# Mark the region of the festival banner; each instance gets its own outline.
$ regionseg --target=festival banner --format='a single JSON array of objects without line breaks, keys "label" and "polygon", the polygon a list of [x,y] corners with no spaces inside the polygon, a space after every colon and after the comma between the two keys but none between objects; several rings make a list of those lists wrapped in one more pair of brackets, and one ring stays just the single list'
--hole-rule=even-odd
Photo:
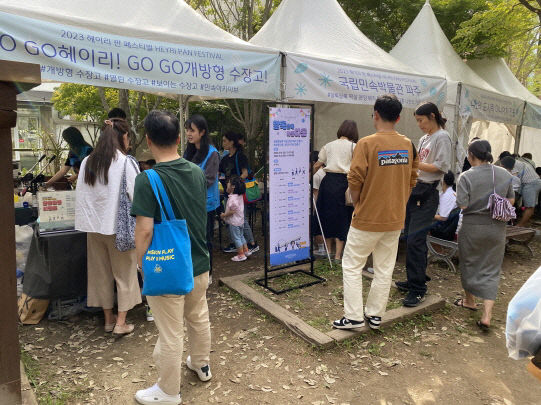
[{"label": "festival banner", "polygon": [[523,125],[529,127],[541,129],[541,106],[537,105],[527,102],[524,113]]},{"label": "festival banner", "polygon": [[522,119],[524,105],[524,101],[519,99],[496,94],[491,92],[463,84],[460,99],[460,115],[463,117],[471,116],[475,119],[518,125],[521,123]]},{"label": "festival banner", "polygon": [[405,108],[414,108],[423,101],[431,101],[442,107],[446,100],[446,81],[443,79],[388,72],[336,63],[322,61],[315,59],[288,54],[286,60],[286,95],[288,100],[305,100],[341,103],[373,105],[379,95],[392,94],[396,95]]},{"label": "festival banner", "polygon": [[41,78],[46,81],[65,82],[150,92],[160,92],[226,98],[246,98],[276,100],[280,97],[280,54],[197,47],[108,34],[16,15],[0,12],[0,59],[41,65]]},{"label": "festival banner", "polygon": [[270,266],[280,265],[310,258],[310,169],[309,165],[311,126],[311,108],[270,108],[269,125],[269,164],[270,244]]}]

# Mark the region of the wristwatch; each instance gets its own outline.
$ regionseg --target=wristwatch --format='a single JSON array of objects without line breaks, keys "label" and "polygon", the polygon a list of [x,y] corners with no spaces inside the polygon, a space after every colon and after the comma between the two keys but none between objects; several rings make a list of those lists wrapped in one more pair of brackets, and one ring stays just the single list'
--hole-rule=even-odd
[{"label": "wristwatch", "polygon": [[141,266],[140,267],[138,263],[137,266],[136,264],[137,270],[142,272],[142,270],[143,270]]}]

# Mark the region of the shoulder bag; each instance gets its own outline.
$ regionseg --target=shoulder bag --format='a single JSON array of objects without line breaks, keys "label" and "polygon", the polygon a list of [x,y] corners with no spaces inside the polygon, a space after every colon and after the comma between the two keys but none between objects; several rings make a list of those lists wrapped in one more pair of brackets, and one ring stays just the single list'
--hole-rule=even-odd
[{"label": "shoulder bag", "polygon": [[509,221],[516,218],[516,214],[515,209],[511,204],[508,199],[503,197],[496,193],[495,186],[495,178],[494,167],[492,164],[493,182],[494,192],[489,196],[488,205],[492,218],[493,219],[507,223]]},{"label": "shoulder bag", "polygon": [[125,161],[121,179],[120,188],[119,200],[118,204],[115,231],[115,247],[122,252],[134,249],[135,247],[135,218],[130,215],[132,204],[127,191],[126,168],[129,159],[133,164],[137,164],[135,160],[132,156],[127,155]]},{"label": "shoulder bag", "polygon": [[191,244],[186,219],[176,219],[169,199],[158,173],[154,169],[145,171],[160,209],[161,222],[154,221],[152,241],[143,258],[142,268],[144,277],[142,294],[150,296],[173,295],[185,295],[192,291],[194,286],[193,267],[191,253]]}]

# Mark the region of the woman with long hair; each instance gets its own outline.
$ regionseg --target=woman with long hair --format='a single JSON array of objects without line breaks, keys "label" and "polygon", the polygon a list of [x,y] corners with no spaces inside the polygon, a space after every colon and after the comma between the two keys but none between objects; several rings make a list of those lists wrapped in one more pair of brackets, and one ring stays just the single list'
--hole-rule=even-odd
[{"label": "woman with long hair", "polygon": [[465,297],[457,299],[454,304],[460,307],[475,311],[477,310],[475,296],[483,299],[483,313],[477,324],[483,331],[488,331],[491,321],[492,311],[498,291],[501,268],[504,256],[506,237],[506,223],[492,218],[488,204],[490,196],[495,193],[514,203],[514,194],[511,174],[502,168],[491,164],[493,160],[490,143],[485,140],[478,140],[471,143],[468,148],[468,159],[472,167],[460,175],[457,185],[457,204],[462,210],[463,217],[461,227],[458,234],[459,258],[462,285],[465,292]]},{"label": "woman with long hair", "polygon": [[[223,137],[222,142],[223,148],[229,153],[222,158],[219,167],[219,172],[224,175],[223,185],[225,190],[227,186],[227,182],[231,176],[238,176],[245,181],[249,175],[249,164],[248,159],[243,152],[243,147],[241,142],[243,138],[240,134],[232,132],[227,132]],[[243,233],[249,249],[250,253],[254,253],[258,251],[259,247],[254,238],[253,233],[248,223],[247,210],[245,205],[244,214],[245,218],[244,222]],[[229,254],[237,251],[233,243],[223,250]]]},{"label": "woman with long hair", "polygon": [[[125,169],[128,196],[132,201],[135,178],[139,171],[137,164],[126,155],[130,147],[129,127],[125,120],[112,119],[106,121],[95,149],[81,164],[82,180],[78,182],[76,190],[76,203],[75,228],[80,231],[87,232],[87,271],[88,275],[87,306],[103,308],[105,319],[104,331],[119,335],[131,333],[135,326],[126,322],[127,311],[142,302],[137,275],[135,249],[123,252],[116,249],[115,244],[116,222],[122,175]],[[113,313],[115,282],[117,291],[118,313],[116,317]]]},{"label": "woman with long hair", "polygon": [[325,176],[321,182],[316,205],[321,222],[322,232],[329,250],[333,240],[335,241],[335,260],[341,262],[344,245],[352,218],[353,208],[346,206],[345,193],[348,187],[347,175],[349,172],[355,144],[359,138],[356,121],[344,120],[337,132],[337,139],[325,145],[319,153],[318,161],[313,168],[313,172],[317,173],[320,168],[324,166]]},{"label": "woman with long hair", "polygon": [[212,243],[214,235],[214,227],[216,214],[216,210],[220,204],[220,199],[218,173],[220,161],[217,149],[212,145],[209,133],[207,121],[202,115],[196,114],[188,119],[185,123],[186,133],[188,144],[184,154],[184,158],[198,165],[204,171],[207,184],[207,227],[206,232],[207,246],[209,251],[211,268],[210,269],[209,278],[212,274],[212,265],[213,261],[212,248]]},{"label": "woman with long hair", "polygon": [[450,135],[445,129],[446,120],[442,116],[436,104],[429,102],[425,102],[418,106],[414,113],[418,126],[425,135],[420,140],[418,145],[419,167],[419,176],[408,201],[406,210],[405,233],[407,244],[406,266],[407,274],[407,281],[396,281],[396,287],[408,293],[402,304],[408,307],[418,306],[424,299],[427,289],[426,283],[429,279],[426,274],[428,249],[426,244],[427,236],[437,211],[439,203],[439,197],[438,186],[444,175],[451,168],[452,154],[452,145]]},{"label": "woman with long hair", "polygon": [[80,131],[74,127],[67,127],[62,133],[62,137],[69,147],[69,153],[64,165],[52,178],[45,183],[47,187],[52,185],[63,178],[72,168],[75,174],[70,177],[68,181],[73,184],[77,180],[82,160],[89,155],[94,150],[84,139]]}]

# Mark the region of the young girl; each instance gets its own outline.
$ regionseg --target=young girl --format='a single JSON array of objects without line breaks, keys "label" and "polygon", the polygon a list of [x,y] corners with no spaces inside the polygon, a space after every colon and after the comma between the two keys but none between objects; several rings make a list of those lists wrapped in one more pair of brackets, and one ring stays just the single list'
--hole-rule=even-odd
[{"label": "young girl", "polygon": [[245,192],[245,186],[241,178],[237,176],[233,176],[228,181],[226,190],[228,194],[226,209],[225,213],[221,213],[221,217],[229,226],[231,238],[237,250],[237,255],[230,260],[237,262],[244,261],[251,255],[243,234],[244,220],[244,206],[243,195]]}]

